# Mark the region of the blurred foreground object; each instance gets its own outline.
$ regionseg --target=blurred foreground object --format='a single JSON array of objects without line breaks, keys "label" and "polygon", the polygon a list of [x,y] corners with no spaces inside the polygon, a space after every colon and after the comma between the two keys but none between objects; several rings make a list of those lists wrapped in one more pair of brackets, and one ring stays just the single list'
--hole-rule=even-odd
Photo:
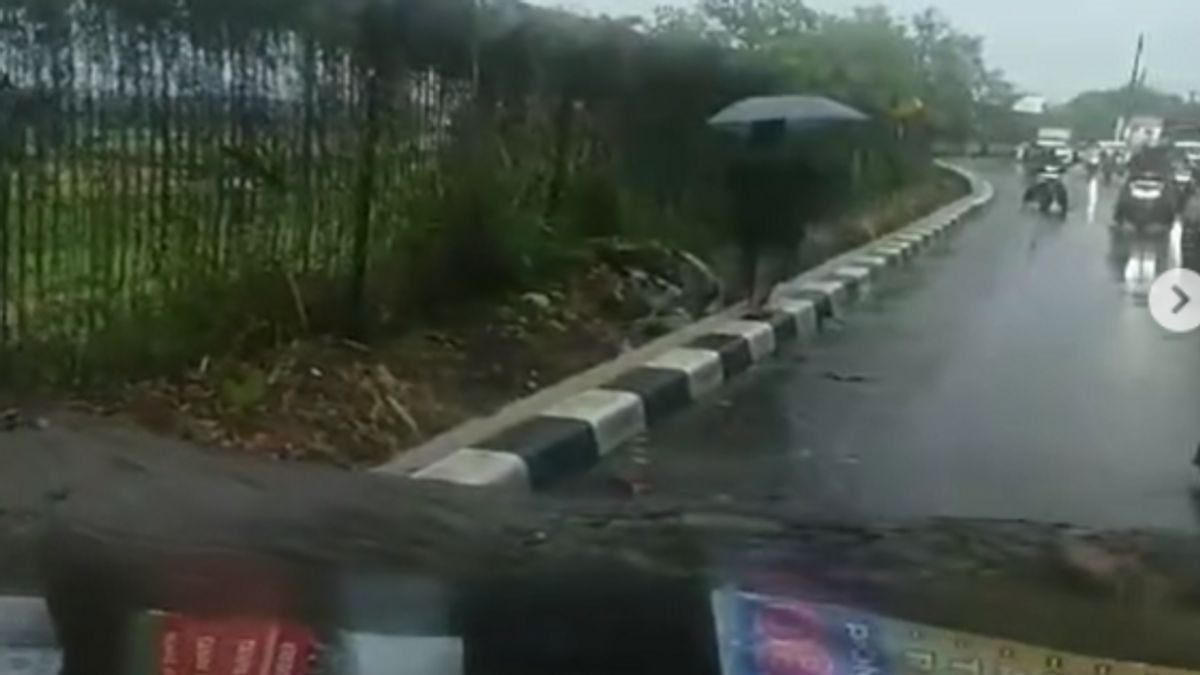
[{"label": "blurred foreground object", "polygon": [[62,654],[56,639],[49,611],[44,600],[38,597],[10,595],[0,595],[0,675],[57,675],[62,665]]},{"label": "blurred foreground object", "polygon": [[15,447],[6,457],[6,469],[26,476],[47,465],[55,477],[28,500],[22,518],[0,519],[0,551],[12,564],[32,560],[35,585],[12,594],[47,597],[69,675],[119,673],[131,620],[154,611],[204,619],[251,618],[306,626],[317,638],[319,656],[380,643],[352,634],[421,638],[433,663],[460,660],[463,674],[714,675],[720,670],[711,604],[712,590],[733,585],[930,626],[1101,659],[1195,669],[1200,662],[1200,541],[1190,534],[1107,532],[1024,522],[929,520],[903,524],[822,520],[786,504],[671,500],[587,501],[518,496],[334,470],[240,461],[225,456],[161,453],[141,461],[67,462]]}]

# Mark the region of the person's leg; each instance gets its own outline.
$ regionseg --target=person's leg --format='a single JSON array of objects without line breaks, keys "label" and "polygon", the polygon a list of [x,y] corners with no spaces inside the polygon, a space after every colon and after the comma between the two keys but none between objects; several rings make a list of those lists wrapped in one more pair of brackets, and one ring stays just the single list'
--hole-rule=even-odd
[{"label": "person's leg", "polygon": [[785,283],[797,276],[800,272],[801,249],[805,235],[805,231],[801,230],[799,237],[795,240],[788,243],[782,254],[781,267],[777,283]]},{"label": "person's leg", "polygon": [[781,278],[782,262],[782,250],[777,246],[770,246],[763,249],[759,257],[758,272],[756,282],[755,293],[750,297],[749,309],[753,312],[758,312],[764,309],[775,287]]},{"label": "person's leg", "polygon": [[774,287],[775,259],[775,251],[771,248],[760,249],[757,257],[755,281],[753,291],[749,297],[748,308],[751,312],[759,312],[765,305],[768,297]]},{"label": "person's leg", "polygon": [[745,236],[740,243],[740,290],[739,298],[745,299],[752,304],[756,297],[758,287],[759,265],[759,247],[754,239]]},{"label": "person's leg", "polygon": [[797,273],[799,254],[798,244],[789,243],[772,246],[765,250],[760,257],[760,270],[757,288],[758,292],[752,299],[751,308],[757,311],[765,308],[768,303],[775,288],[779,285],[790,281]]}]

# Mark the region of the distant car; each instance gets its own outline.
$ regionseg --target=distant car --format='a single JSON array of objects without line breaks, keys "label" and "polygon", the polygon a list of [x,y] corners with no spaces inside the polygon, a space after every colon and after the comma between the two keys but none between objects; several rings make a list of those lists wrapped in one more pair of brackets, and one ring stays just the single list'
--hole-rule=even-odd
[{"label": "distant car", "polygon": [[1200,167],[1200,140],[1178,140],[1173,143],[1173,147],[1182,154],[1193,167]]},{"label": "distant car", "polygon": [[1028,156],[1041,156],[1049,153],[1053,154],[1062,165],[1067,166],[1074,164],[1076,160],[1076,155],[1074,149],[1068,144],[1064,142],[1040,140],[1025,154]]},{"label": "distant car", "polygon": [[1124,165],[1129,160],[1129,152],[1128,148],[1124,142],[1118,141],[1107,140],[1097,143],[1098,148],[1102,154],[1107,154],[1115,159],[1119,164]]}]

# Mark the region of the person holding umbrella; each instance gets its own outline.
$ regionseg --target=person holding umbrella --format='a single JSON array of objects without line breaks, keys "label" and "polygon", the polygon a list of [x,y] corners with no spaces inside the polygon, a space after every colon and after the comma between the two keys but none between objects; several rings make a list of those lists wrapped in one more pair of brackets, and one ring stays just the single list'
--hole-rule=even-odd
[{"label": "person holding umbrella", "polygon": [[794,179],[795,164],[782,137],[786,132],[784,123],[778,119],[753,123],[744,147],[738,149],[728,168],[727,180],[734,237],[738,248],[738,296],[746,298],[752,310],[761,310],[773,284],[792,272],[804,233],[803,224],[797,221],[799,202]]},{"label": "person holding umbrella", "polygon": [[841,122],[866,120],[861,113],[829,99],[809,96],[777,96],[745,99],[724,109],[709,121],[710,126],[733,134],[738,143],[728,168],[728,186],[732,220],[739,252],[739,277],[741,296],[746,298],[753,311],[761,310],[775,285],[794,274],[800,245],[804,238],[805,224],[801,220],[802,211],[820,201],[824,175],[792,142],[793,138]]}]

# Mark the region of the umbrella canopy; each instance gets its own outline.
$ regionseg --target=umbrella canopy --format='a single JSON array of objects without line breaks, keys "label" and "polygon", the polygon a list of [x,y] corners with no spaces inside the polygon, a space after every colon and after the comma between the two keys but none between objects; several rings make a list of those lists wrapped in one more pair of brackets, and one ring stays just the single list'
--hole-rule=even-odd
[{"label": "umbrella canopy", "polygon": [[833,123],[866,121],[866,115],[846,105],[824,97],[814,96],[791,95],[747,98],[732,104],[713,116],[708,122],[711,127],[729,131],[744,131],[756,124],[771,122],[784,124],[789,131],[803,131]]}]

